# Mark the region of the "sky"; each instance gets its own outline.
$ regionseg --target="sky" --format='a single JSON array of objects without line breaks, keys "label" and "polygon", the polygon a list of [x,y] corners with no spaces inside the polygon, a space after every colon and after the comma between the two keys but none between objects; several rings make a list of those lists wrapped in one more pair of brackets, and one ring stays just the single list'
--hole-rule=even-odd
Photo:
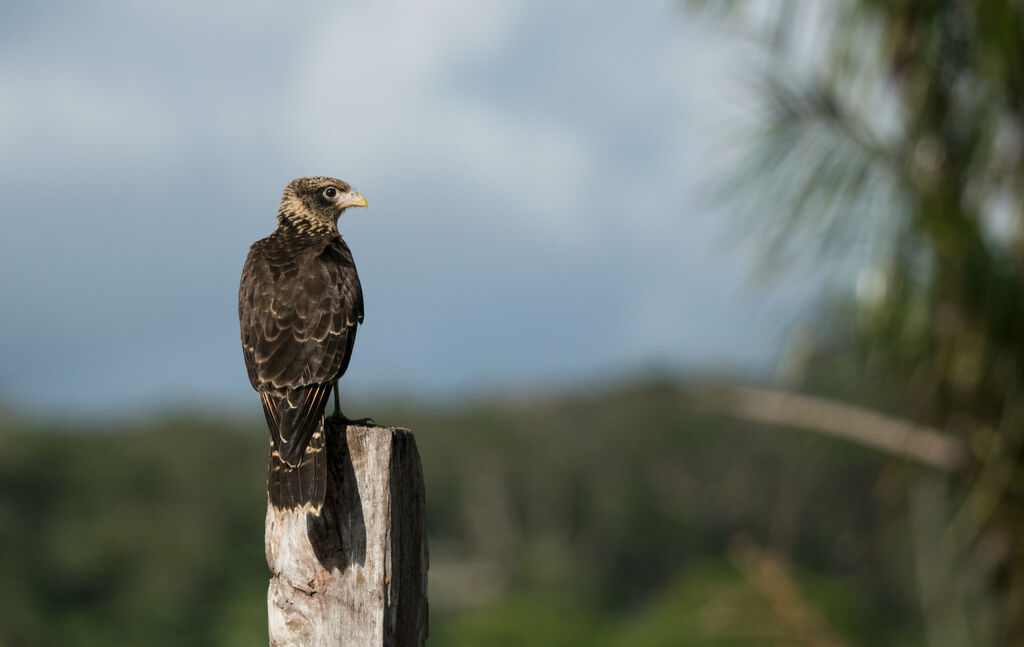
[{"label": "sky", "polygon": [[242,364],[236,311],[238,279],[249,244],[273,231],[280,192],[294,176],[325,175],[344,178],[368,198],[369,209],[346,211],[338,227],[354,252],[364,289],[367,314],[342,391],[358,398],[456,398],[506,390],[537,391],[658,370],[764,376],[774,371],[807,298],[801,281],[758,280],[740,239],[744,228],[705,190],[728,156],[722,144],[754,118],[742,82],[742,39],[694,18],[671,2],[350,2],[345,3],[185,2],[4,3],[0,10],[0,196],[4,233],[0,240],[0,400],[20,409],[58,414],[108,414],[167,406],[240,408],[257,405]]}]

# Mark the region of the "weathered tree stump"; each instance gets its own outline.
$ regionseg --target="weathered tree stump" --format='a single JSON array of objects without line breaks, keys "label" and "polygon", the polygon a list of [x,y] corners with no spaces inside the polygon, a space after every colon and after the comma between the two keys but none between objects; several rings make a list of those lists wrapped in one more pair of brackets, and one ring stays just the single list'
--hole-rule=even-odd
[{"label": "weathered tree stump", "polygon": [[412,432],[403,428],[347,426],[327,421],[325,429],[329,471],[325,502],[320,516],[300,511],[280,511],[268,506],[265,531],[266,556],[272,575],[268,592],[269,639],[271,647],[416,647],[424,644],[428,633],[427,579],[428,557],[424,518],[425,499],[421,464]]}]

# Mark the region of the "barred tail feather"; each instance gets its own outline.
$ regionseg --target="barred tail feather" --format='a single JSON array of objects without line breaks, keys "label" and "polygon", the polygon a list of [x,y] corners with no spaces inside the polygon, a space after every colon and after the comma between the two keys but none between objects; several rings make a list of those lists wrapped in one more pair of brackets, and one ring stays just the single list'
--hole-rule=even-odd
[{"label": "barred tail feather", "polygon": [[330,390],[330,384],[316,384],[292,389],[260,391],[271,439],[270,456],[268,471],[268,493],[271,504],[280,509],[308,508],[319,514],[325,496],[327,472],[324,448],[324,424],[323,413]]},{"label": "barred tail feather", "polygon": [[302,458],[296,467],[292,467],[282,459],[272,439],[267,485],[269,499],[272,506],[281,509],[294,509],[305,508],[316,514],[320,513],[325,498],[327,475],[326,456],[324,448],[324,426],[321,418],[319,425],[310,438]]},{"label": "barred tail feather", "polygon": [[318,428],[322,428],[323,413],[331,390],[331,384],[315,384],[291,389],[268,390],[260,392],[263,408],[274,447],[279,452],[279,456],[288,466],[297,467],[304,455],[311,437]]}]

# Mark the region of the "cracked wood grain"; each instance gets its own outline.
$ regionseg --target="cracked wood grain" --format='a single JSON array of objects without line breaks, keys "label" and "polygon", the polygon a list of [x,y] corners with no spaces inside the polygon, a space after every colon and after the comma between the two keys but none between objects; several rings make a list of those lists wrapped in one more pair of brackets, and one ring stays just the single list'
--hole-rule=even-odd
[{"label": "cracked wood grain", "polygon": [[267,593],[270,647],[415,647],[425,644],[428,630],[427,580],[428,556],[424,520],[425,498],[421,464],[412,432],[403,428],[346,426],[328,420],[325,428],[328,458],[328,478],[326,499],[320,516],[301,510],[280,510],[268,505],[265,532],[266,557],[272,576]]}]

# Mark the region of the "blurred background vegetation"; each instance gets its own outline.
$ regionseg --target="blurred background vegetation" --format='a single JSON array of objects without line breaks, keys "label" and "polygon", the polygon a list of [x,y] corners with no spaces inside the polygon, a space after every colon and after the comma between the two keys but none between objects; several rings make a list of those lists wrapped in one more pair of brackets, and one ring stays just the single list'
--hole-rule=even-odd
[{"label": "blurred background vegetation", "polygon": [[[400,421],[415,429],[425,471],[430,555],[431,644],[440,645],[727,645],[823,643],[840,634],[852,644],[921,644],[906,525],[902,518],[901,468],[886,474],[886,460],[874,452],[812,435],[791,434],[702,412],[688,386],[652,378],[626,386],[541,400],[484,402],[434,412],[425,406],[375,407],[380,422]],[[204,417],[170,419],[155,425],[129,421],[111,430],[45,427],[5,417],[0,454],[1,641],[5,645],[249,645],[266,643],[266,570],[263,547],[265,445],[259,419],[233,421]]]},{"label": "blurred background vegetation", "polygon": [[[762,69],[750,72],[767,118],[742,134],[737,166],[717,179],[722,197],[738,214],[737,232],[761,250],[764,271],[854,275],[852,296],[825,300],[780,374],[780,386],[907,420],[964,449],[962,456],[941,468],[917,464],[903,452],[874,449],[861,428],[841,440],[813,432],[849,423],[832,408],[827,420],[768,426],[708,395],[710,383],[694,378],[650,377],[542,398],[497,398],[436,408],[410,403],[378,403],[374,418],[414,428],[424,462],[431,547],[431,645],[1024,645],[1024,476],[1019,469],[1024,438],[1024,211],[1024,6],[1011,0],[844,1],[826,15],[809,3],[690,2],[707,20],[744,29],[765,55]],[[3,646],[132,644],[249,645],[266,642],[263,537],[265,444],[260,420],[181,415],[89,427],[29,418],[11,408],[0,419],[0,640]]]},{"label": "blurred background vegetation", "polygon": [[[759,35],[771,60],[760,80],[770,118],[757,134],[741,171],[729,181],[742,211],[760,233],[767,263],[798,264],[811,271],[856,271],[856,299],[823,307],[823,323],[790,381],[796,389],[821,390],[945,430],[962,439],[970,450],[968,465],[949,479],[913,475],[906,484],[907,515],[912,524],[914,580],[927,640],[934,645],[1024,644],[1024,476],[1019,471],[1024,414],[1021,392],[1024,363],[1024,231],[1021,227],[1024,205],[1024,10],[1016,1],[918,2],[847,2],[828,17],[800,15],[799,3],[783,2]],[[736,19],[740,3],[698,3]],[[800,37],[809,20],[825,24],[812,43]]]}]

